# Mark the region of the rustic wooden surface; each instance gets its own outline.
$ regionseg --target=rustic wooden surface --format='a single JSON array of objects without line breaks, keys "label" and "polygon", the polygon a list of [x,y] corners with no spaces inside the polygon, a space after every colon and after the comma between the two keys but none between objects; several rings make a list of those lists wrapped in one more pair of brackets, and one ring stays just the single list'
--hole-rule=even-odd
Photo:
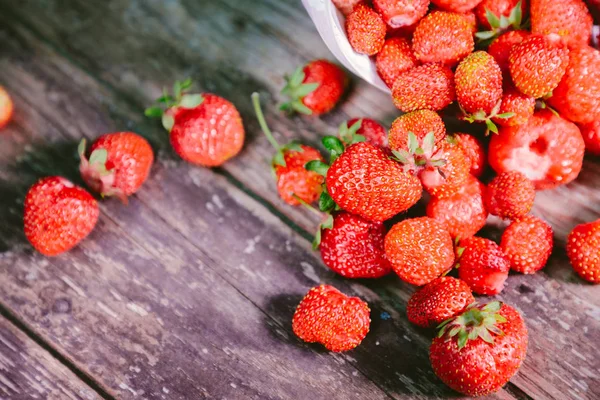
[{"label": "rustic wooden surface", "polygon": [[[267,164],[272,152],[254,120],[249,94],[261,92],[268,120],[282,142],[294,138],[313,144],[351,116],[369,116],[389,122],[397,113],[385,95],[356,80],[343,105],[323,118],[286,118],[276,110],[283,75],[299,64],[318,57],[330,57],[298,1],[166,0],[0,0],[0,82],[13,94],[17,109],[15,120],[0,135],[0,308],[14,316],[74,369],[93,380],[99,397],[125,399],[270,398],[274,399],[437,398],[458,397],[434,377],[429,365],[427,351],[431,333],[412,327],[405,318],[405,303],[414,289],[391,276],[378,281],[347,281],[326,269],[308,243],[318,221],[309,212],[287,206],[278,199]],[[512,275],[500,298],[522,310],[530,330],[530,349],[522,369],[503,390],[490,398],[593,399],[600,398],[600,290],[575,277],[564,254],[564,236],[575,224],[600,217],[600,163],[590,158],[579,180],[568,187],[537,195],[535,213],[549,221],[555,229],[557,246],[547,268],[533,276]],[[158,155],[150,180],[126,207],[114,200],[103,201],[101,220],[89,239],[68,254],[49,260],[35,253],[23,238],[21,200],[29,185],[42,175],[59,173],[77,182],[75,149],[80,137],[93,138],[105,132],[128,129],[149,138]],[[159,93],[162,86],[189,75],[195,79],[199,90],[220,94],[237,104],[248,130],[244,152],[221,168],[210,170],[187,165],[170,151],[166,135],[154,121],[146,121],[141,112]],[[363,297],[372,306],[372,330],[362,345],[350,353],[335,355],[296,340],[289,323],[296,304],[310,287],[322,282],[331,283],[345,292]],[[500,232],[494,220],[485,233],[497,238]],[[16,385],[28,385],[26,380],[13,376]]]}]

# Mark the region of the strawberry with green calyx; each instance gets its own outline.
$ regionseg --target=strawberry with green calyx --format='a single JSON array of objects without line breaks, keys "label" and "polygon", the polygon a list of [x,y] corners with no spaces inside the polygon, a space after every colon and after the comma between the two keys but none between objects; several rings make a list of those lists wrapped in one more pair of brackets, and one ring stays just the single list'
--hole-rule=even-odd
[{"label": "strawberry with green calyx", "polygon": [[496,14],[484,5],[480,5],[484,11],[480,10],[476,13],[480,14],[484,13],[486,23],[483,25],[489,25],[489,30],[478,32],[475,36],[483,43],[491,43],[489,42],[503,33],[511,29],[514,30],[518,30],[522,29],[523,23],[523,2],[520,0],[510,11],[509,15],[507,16],[503,14],[498,15]]},{"label": "strawberry with green calyx", "polygon": [[[353,118],[348,121],[346,125],[349,127],[351,127],[360,121],[360,125],[355,133],[364,137],[366,141],[378,147],[386,147],[388,141],[386,128],[376,121],[372,119],[368,118]],[[344,144],[348,145],[349,141]]]},{"label": "strawberry with green calyx", "polygon": [[176,81],[173,86],[173,95],[169,94],[166,88],[163,88],[163,95],[156,100],[157,105],[146,109],[144,114],[148,117],[155,118],[161,118],[163,127],[170,132],[175,124],[175,118],[174,113],[168,110],[175,110],[180,107],[186,109],[192,109],[202,104],[204,100],[203,96],[200,94],[185,94],[185,91],[191,88],[193,81],[189,78],[183,81]]},{"label": "strawberry with green calyx", "polygon": [[353,121],[347,121],[342,123],[339,127],[338,133],[339,137],[344,144],[349,145],[355,143],[362,142],[366,141],[366,137],[362,135],[358,134],[358,132],[362,127],[363,123],[363,119],[358,119],[351,123]]},{"label": "strawberry with green calyx", "polygon": [[420,143],[430,131],[434,133],[435,140],[435,144],[438,145],[446,138],[446,127],[441,117],[436,112],[429,110],[417,110],[419,111],[410,112],[399,117],[393,122],[389,132],[389,147],[393,150],[408,150],[408,135],[412,132],[417,138]]},{"label": "strawberry with green calyx", "polygon": [[417,175],[423,170],[430,168],[435,168],[443,166],[445,164],[445,160],[441,159],[433,159],[434,155],[437,149],[435,142],[435,135],[432,131],[426,135],[420,145],[417,137],[414,133],[410,132],[408,134],[408,150],[392,150],[393,159],[404,165],[404,171]]}]

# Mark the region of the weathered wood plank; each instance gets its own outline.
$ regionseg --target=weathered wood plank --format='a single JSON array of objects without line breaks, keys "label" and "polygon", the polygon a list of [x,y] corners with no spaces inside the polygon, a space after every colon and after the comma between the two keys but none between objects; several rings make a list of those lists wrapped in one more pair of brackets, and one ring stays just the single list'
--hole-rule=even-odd
[{"label": "weathered wood plank", "polygon": [[0,399],[11,400],[31,400],[36,399],[59,400],[99,400],[100,396],[46,351],[4,318],[0,316]]}]

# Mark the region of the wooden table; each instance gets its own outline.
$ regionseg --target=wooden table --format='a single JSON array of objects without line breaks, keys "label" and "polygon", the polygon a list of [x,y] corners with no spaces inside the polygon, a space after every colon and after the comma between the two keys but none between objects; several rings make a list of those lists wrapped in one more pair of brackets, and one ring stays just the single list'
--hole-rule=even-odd
[{"label": "wooden table", "polygon": [[[0,0],[0,82],[13,95],[17,109],[14,121],[0,135],[0,399],[365,399],[458,397],[435,377],[428,362],[429,332],[415,328],[406,320],[405,305],[414,288],[393,276],[376,281],[346,281],[325,268],[309,243],[319,221],[306,210],[289,207],[278,198],[268,165],[272,152],[253,115],[249,94],[260,91],[269,122],[282,142],[295,138],[312,145],[351,116],[368,116],[390,122],[397,114],[388,97],[356,79],[347,99],[336,111],[322,118],[287,118],[277,111],[284,74],[310,59],[331,57],[297,0]],[[530,331],[530,348],[522,369],[494,399],[600,399],[600,290],[574,276],[563,251],[565,235],[575,224],[600,218],[600,162],[589,158],[578,181],[562,189],[537,194],[535,213],[552,223],[558,243],[547,268],[534,276],[511,275],[506,289],[498,298],[522,309]],[[28,245],[22,233],[22,199],[28,187],[39,177],[58,173],[78,182],[76,148],[79,139],[117,130],[133,130],[148,138],[158,154],[150,179],[127,207],[114,200],[102,201],[100,222],[88,239],[70,253],[46,259]],[[145,120],[142,110],[158,96],[162,86],[190,75],[200,90],[217,93],[237,104],[248,131],[243,153],[220,169],[204,169],[182,162],[171,150],[165,133],[156,122]],[[290,322],[296,305],[309,288],[324,281],[368,301],[372,311],[372,330],[360,347],[346,354],[332,354],[315,345],[304,344],[293,335]],[[501,230],[492,227],[486,232],[497,238]]]}]

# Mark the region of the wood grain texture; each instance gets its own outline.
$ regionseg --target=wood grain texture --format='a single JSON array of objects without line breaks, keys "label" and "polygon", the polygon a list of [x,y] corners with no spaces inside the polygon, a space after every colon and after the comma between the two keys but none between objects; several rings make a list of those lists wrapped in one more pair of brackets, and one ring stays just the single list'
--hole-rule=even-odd
[{"label": "wood grain texture", "polygon": [[3,317],[0,317],[0,399],[7,400],[32,400],[36,399],[55,400],[95,400],[100,398],[95,392],[52,356]]},{"label": "wood grain texture", "polygon": [[[310,250],[306,236],[317,224],[312,216],[279,202],[267,166],[271,151],[254,122],[248,95],[259,89],[271,106],[283,74],[309,58],[329,56],[297,2],[110,1],[101,4],[81,1],[23,1],[18,8],[0,0],[1,41],[8,49],[7,57],[0,60],[0,81],[15,94],[19,113],[0,146],[6,224],[0,227],[0,280],[7,289],[0,299],[38,332],[118,397],[177,398],[210,396],[288,398],[332,396],[336,398],[435,397],[452,395],[433,375],[427,361],[428,333],[408,325],[403,307],[413,289],[392,277],[376,282],[348,282],[328,272]],[[23,244],[17,200],[32,180],[52,167],[71,178],[74,148],[81,135],[91,137],[125,127],[145,134],[160,153],[150,181],[126,209],[115,202],[105,202],[101,224],[85,244],[64,257],[46,261]],[[600,300],[597,289],[574,278],[560,245],[545,271],[532,277],[514,275],[500,298],[523,310],[531,333],[529,355],[521,371],[497,398],[597,398],[600,394],[597,383]],[[239,107],[248,128],[248,142],[241,156],[214,172],[182,164],[169,150],[164,135],[155,124],[142,120],[140,110],[156,96],[161,85],[187,75],[195,77],[201,88],[226,96]],[[326,281],[368,300],[373,312],[373,328],[365,343],[349,355],[333,356],[295,341],[288,325],[296,303],[311,285]],[[358,82],[343,106],[323,119],[288,119],[271,110],[267,117],[282,138],[300,137],[309,144],[350,116],[366,115],[390,121],[395,111],[384,95]],[[590,159],[581,180],[567,188],[538,195],[536,211],[552,223],[560,240],[576,222],[598,218],[598,163]],[[67,316],[44,312],[61,298],[77,304]],[[44,18],[34,11],[43,3]],[[498,229],[490,228],[488,234],[498,236]]]}]

